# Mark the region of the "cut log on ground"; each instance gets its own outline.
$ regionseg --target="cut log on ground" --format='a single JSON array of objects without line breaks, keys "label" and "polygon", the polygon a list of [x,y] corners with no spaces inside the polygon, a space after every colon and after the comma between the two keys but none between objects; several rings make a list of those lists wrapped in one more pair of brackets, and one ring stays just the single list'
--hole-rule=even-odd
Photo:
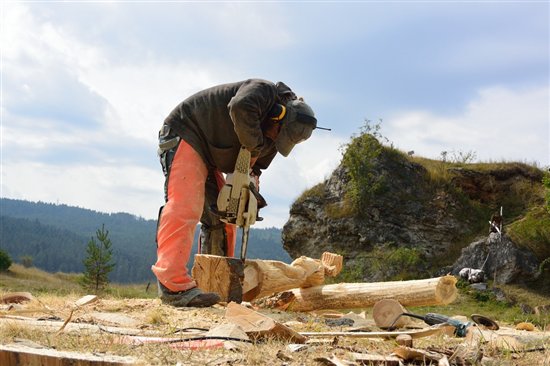
[{"label": "cut log on ground", "polygon": [[325,285],[299,289],[292,289],[258,301],[256,305],[266,307],[284,309],[292,311],[309,311],[323,309],[345,309],[371,307],[378,301],[385,299],[394,299],[404,306],[418,306],[445,305],[454,301],[457,295],[456,280],[454,276],[447,275],[442,277],[418,280],[369,283],[344,283],[329,285]]},{"label": "cut log on ground", "polygon": [[0,365],[5,366],[31,365],[52,366],[64,365],[85,366],[92,366],[96,365],[107,366],[113,366],[132,365],[136,364],[137,360],[131,357],[124,357],[109,355],[103,355],[72,352],[60,351],[52,349],[41,349],[15,344],[0,345]]},{"label": "cut log on ground", "polygon": [[226,302],[235,301],[240,303],[242,300],[242,283],[244,279],[244,267],[241,259],[220,256],[201,254],[195,255],[194,265],[192,269],[192,275],[200,289],[206,292],[213,292],[219,294],[222,301]]},{"label": "cut log on ground", "polygon": [[342,256],[331,253],[324,253],[321,260],[311,258],[303,256],[293,261],[290,265],[279,261],[255,259],[246,259],[244,266],[244,273],[240,273],[242,266],[240,259],[200,254],[195,255],[195,263],[192,270],[192,274],[197,283],[198,287],[204,291],[218,293],[224,301],[228,302],[232,301],[241,302],[238,291],[242,290],[242,300],[247,301],[295,288],[301,288],[322,285],[326,276],[336,276],[342,268]]}]

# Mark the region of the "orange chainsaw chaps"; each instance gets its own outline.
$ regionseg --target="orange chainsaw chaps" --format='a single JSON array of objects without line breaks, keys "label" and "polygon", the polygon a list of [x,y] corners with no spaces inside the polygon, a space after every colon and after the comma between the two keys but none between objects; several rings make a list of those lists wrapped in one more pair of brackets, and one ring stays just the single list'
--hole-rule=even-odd
[{"label": "orange chainsaw chaps", "polygon": [[157,262],[152,266],[152,270],[161,284],[174,292],[187,290],[196,286],[195,280],[188,274],[187,267],[191,252],[196,226],[200,219],[204,205],[205,195],[205,183],[208,171],[201,157],[189,144],[182,140],[179,145],[172,163],[167,189],[168,199],[160,215],[157,236]]}]

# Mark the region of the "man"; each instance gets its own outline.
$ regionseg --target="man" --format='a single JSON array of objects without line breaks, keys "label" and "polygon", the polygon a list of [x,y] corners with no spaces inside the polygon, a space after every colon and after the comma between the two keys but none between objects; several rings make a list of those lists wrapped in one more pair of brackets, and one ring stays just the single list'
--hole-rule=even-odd
[{"label": "man", "polygon": [[202,292],[187,272],[186,266],[190,256],[196,224],[201,221],[200,249],[202,253],[230,256],[234,255],[236,236],[236,227],[222,223],[212,212],[211,206],[216,204],[218,193],[225,182],[223,174],[233,172],[239,149],[243,146],[251,152],[251,173],[257,182],[262,170],[267,168],[278,152],[286,157],[295,145],[309,138],[316,127],[316,121],[312,109],[282,82],[276,84],[260,79],[249,80],[216,86],[196,93],[179,104],[166,119],[159,133],[159,154],[165,178],[165,204],[159,212],[157,235],[157,261],[152,269],[158,280],[161,300],[165,303],[179,307],[208,307],[220,301],[218,294]]}]

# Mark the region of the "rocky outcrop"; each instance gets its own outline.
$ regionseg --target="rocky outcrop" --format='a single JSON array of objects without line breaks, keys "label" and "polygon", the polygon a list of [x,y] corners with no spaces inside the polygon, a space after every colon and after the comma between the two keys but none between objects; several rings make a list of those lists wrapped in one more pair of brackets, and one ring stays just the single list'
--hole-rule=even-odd
[{"label": "rocky outcrop", "polygon": [[[325,251],[341,254],[348,269],[354,268],[361,273],[363,281],[377,281],[389,279],[405,270],[398,260],[392,264],[392,253],[401,248],[406,248],[422,259],[414,264],[415,277],[434,275],[445,266],[451,265],[460,255],[460,249],[466,246],[477,236],[487,235],[489,217],[509,196],[511,183],[522,181],[526,187],[540,181],[540,174],[531,174],[527,168],[516,168],[502,172],[498,170],[488,171],[465,169],[448,169],[441,173],[452,176],[443,182],[438,181],[420,164],[393,150],[386,149],[372,161],[370,173],[377,178],[380,188],[358,211],[350,200],[350,176],[342,164],[322,183],[306,192],[291,205],[289,221],[283,227],[282,237],[285,250],[294,258],[301,256],[318,257]],[[501,256],[492,259],[490,268],[498,269],[497,273],[504,282],[517,277],[516,263],[502,268],[505,258]],[[373,253],[382,247],[387,255],[378,254],[374,260],[384,270],[368,271],[364,267],[373,265]],[[446,169],[442,162],[441,169]],[[510,255],[517,255],[514,250]],[[365,265],[365,258],[370,261]]]},{"label": "rocky outcrop", "polygon": [[461,269],[466,268],[472,268],[481,269],[485,272],[486,280],[493,280],[495,284],[506,284],[514,282],[522,282],[526,280],[531,279],[537,274],[539,263],[534,254],[527,250],[520,248],[506,235],[500,235],[497,233],[491,233],[487,238],[481,239],[472,243],[462,250],[461,255],[449,270],[453,274],[458,275]]}]

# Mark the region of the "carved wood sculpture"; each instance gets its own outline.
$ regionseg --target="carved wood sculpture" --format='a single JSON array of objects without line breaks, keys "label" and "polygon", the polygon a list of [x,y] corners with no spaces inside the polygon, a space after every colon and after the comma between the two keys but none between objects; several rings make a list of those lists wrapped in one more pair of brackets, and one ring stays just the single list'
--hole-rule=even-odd
[{"label": "carved wood sculpture", "polygon": [[243,274],[237,272],[243,267],[234,264],[241,259],[201,254],[196,254],[192,274],[196,281],[199,288],[205,291],[218,293],[224,301],[248,301],[275,293],[295,288],[304,288],[323,284],[326,276],[336,276],[342,269],[342,256],[327,252],[318,260],[303,256],[298,258],[289,265],[283,262],[271,260],[251,259],[246,259]]}]

